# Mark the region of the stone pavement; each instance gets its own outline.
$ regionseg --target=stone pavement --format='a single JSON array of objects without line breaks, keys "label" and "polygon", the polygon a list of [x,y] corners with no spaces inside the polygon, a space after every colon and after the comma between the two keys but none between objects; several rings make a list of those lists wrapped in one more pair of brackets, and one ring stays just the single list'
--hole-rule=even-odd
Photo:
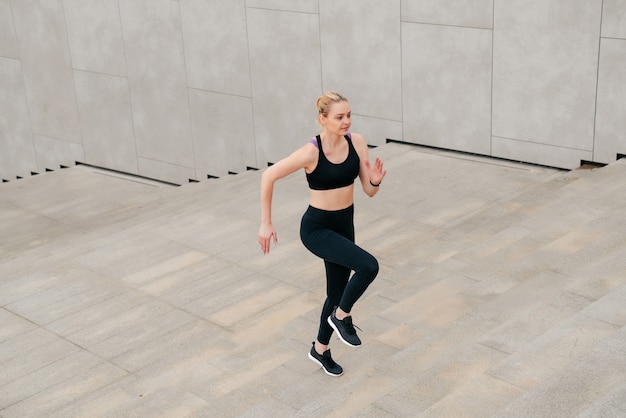
[{"label": "stone pavement", "polygon": [[365,344],[355,350],[332,338],[331,351],[346,372],[339,378],[329,377],[307,358],[324,295],[323,264],[303,248],[297,232],[308,193],[302,172],[282,180],[276,187],[273,217],[280,239],[269,255],[262,255],[256,240],[259,223],[258,189],[260,172],[253,171],[175,188],[80,165],[0,185],[0,417],[313,417],[617,417],[626,415],[626,192],[626,160],[605,167],[571,172],[391,143],[371,150],[371,157],[381,156],[389,172],[378,196],[371,200],[358,190],[356,204],[357,241],[378,257],[382,271],[352,312]]}]

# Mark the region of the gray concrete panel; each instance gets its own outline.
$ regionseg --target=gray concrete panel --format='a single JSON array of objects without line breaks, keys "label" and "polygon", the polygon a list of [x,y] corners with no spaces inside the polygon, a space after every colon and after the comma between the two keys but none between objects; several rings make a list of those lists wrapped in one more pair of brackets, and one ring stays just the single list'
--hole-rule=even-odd
[{"label": "gray concrete panel", "polygon": [[617,38],[626,39],[626,0],[603,0],[602,27],[602,37]]},{"label": "gray concrete panel", "polygon": [[402,20],[412,22],[480,28],[485,28],[489,29],[493,27],[493,12],[494,0],[422,0],[418,1],[402,1]]},{"label": "gray concrete panel", "polygon": [[[127,65],[138,156],[173,166],[193,167],[193,152],[187,87],[185,73],[182,36],[179,3],[166,0],[132,0],[120,3],[122,21],[127,57]],[[162,179],[170,178],[169,173],[160,174],[154,170],[142,171],[142,163],[139,167],[140,174]]]},{"label": "gray concrete panel", "polygon": [[256,163],[255,153],[252,102],[251,98],[213,93],[190,89],[189,93],[190,97],[192,127],[194,139],[194,148],[195,166],[198,179],[206,178],[207,175],[220,176],[227,175],[229,171],[238,173],[245,171],[248,166],[254,167]]},{"label": "gray concrete panel", "polygon": [[264,167],[269,162],[276,162],[307,142],[318,131],[315,101],[322,92],[319,35],[319,20],[317,15],[256,9],[248,9],[248,32],[250,48],[255,137],[257,154],[257,166]]},{"label": "gray concrete panel", "polygon": [[477,29],[406,23],[403,26],[403,113],[404,141],[489,155],[491,151],[490,144],[491,92],[491,30]]},{"label": "gray concrete panel", "polygon": [[602,0],[561,0],[548,2],[515,0],[495,3],[493,67],[493,135],[500,137],[587,151],[592,150],[598,55]]},{"label": "gray concrete panel", "polygon": [[320,18],[321,54],[324,90],[338,90],[350,100],[353,114],[397,121],[402,119],[401,48],[400,2],[396,0],[358,0],[340,1],[325,0],[320,2]]},{"label": "gray concrete panel", "polygon": [[[376,145],[376,146],[385,144],[387,139],[403,140],[402,123],[399,121],[395,121],[364,116],[353,114],[351,130],[363,135],[369,145]],[[354,112],[356,110],[352,107]]]},{"label": "gray concrete panel", "polygon": [[12,59],[0,58],[0,178],[5,180],[14,179],[18,175],[24,176],[29,175],[31,171],[37,170],[37,166],[25,89],[20,62]]},{"label": "gray concrete panel", "polygon": [[521,140],[497,137],[494,136],[492,140],[492,156],[513,160],[527,161],[547,166],[571,169],[578,167],[581,161],[591,161],[593,155],[591,151],[572,149],[564,147],[556,147],[552,145],[540,144]]},{"label": "gray concrete panel", "polygon": [[219,0],[210,1],[200,0],[180,2],[187,74],[189,87],[230,94],[251,97],[251,92],[246,23],[245,1]]},{"label": "gray concrete panel", "polygon": [[13,14],[20,53],[23,75],[27,94],[33,133],[76,143],[81,143],[80,127],[72,71],[62,0],[40,0],[27,2],[12,2]]},{"label": "gray concrete panel", "polygon": [[112,0],[63,0],[66,22],[73,68],[89,71],[121,76],[126,76],[126,66],[118,1]]},{"label": "gray concrete panel", "polygon": [[0,57],[13,58],[19,58],[19,54],[15,32],[10,0],[0,0]]},{"label": "gray concrete panel", "polygon": [[626,40],[602,38],[601,42],[598,85],[594,151],[593,161],[608,163],[615,161],[617,153],[626,154],[626,100],[626,70]]},{"label": "gray concrete panel", "polygon": [[38,135],[34,135],[34,146],[37,157],[37,165],[40,172],[44,172],[47,169],[57,169],[61,166],[71,166],[78,162],[82,162],[85,160],[83,146],[72,142],[50,137]]},{"label": "gray concrete panel", "polygon": [[138,161],[139,173],[143,176],[154,179],[158,179],[176,184],[184,184],[189,182],[189,180],[199,180],[196,176],[196,170],[191,166],[181,165],[165,162],[155,159],[146,158],[139,156]]},{"label": "gray concrete panel", "polygon": [[81,120],[85,158],[84,162],[92,165],[109,168],[129,173],[138,174],[137,154],[132,119],[132,112],[129,95],[128,80],[124,78],[80,71],[75,71],[74,76]]}]

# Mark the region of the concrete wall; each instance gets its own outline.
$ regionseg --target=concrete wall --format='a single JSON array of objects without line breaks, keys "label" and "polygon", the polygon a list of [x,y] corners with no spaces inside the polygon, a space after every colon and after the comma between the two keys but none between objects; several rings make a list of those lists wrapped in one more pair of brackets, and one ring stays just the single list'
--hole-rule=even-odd
[{"label": "concrete wall", "polygon": [[8,180],[80,162],[178,183],[264,166],[285,156],[317,132],[314,100],[325,90],[338,89],[350,98],[354,117],[353,130],[364,134],[372,145],[383,144],[386,138],[565,168],[576,168],[581,160],[610,163],[626,149],[626,0],[105,0],[0,0],[0,178]]}]

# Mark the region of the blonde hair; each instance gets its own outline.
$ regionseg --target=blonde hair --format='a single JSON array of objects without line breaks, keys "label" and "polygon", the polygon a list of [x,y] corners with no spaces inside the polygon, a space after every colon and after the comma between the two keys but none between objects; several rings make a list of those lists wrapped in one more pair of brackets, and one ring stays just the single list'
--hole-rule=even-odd
[{"label": "blonde hair", "polygon": [[348,102],[348,99],[339,93],[335,91],[327,91],[317,99],[316,105],[318,114],[318,124],[322,125],[319,120],[319,115],[324,115],[322,116],[327,117],[329,111],[332,104],[344,101]]}]

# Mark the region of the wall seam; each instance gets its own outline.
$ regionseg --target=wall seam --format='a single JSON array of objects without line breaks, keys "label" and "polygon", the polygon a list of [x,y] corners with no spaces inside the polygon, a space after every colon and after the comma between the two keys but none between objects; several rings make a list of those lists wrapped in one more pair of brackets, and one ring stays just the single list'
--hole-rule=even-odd
[{"label": "wall seam", "polygon": [[22,61],[22,57],[17,27],[15,23],[15,19],[11,1],[8,2],[15,36],[15,40],[19,64],[20,73],[22,78],[23,92],[26,103],[28,117],[29,133],[31,141],[31,146],[34,158],[35,169],[38,169],[38,162],[37,151],[35,143],[35,135],[32,122],[32,116],[30,102],[28,93],[26,85],[26,80],[23,68]]},{"label": "wall seam", "polygon": [[418,21],[406,20],[401,19],[402,24],[403,23],[414,24],[430,26],[451,27],[456,28],[468,29],[487,30],[491,30],[491,28],[485,27],[473,26],[453,24],[436,23],[430,22],[422,22]]},{"label": "wall seam", "polygon": [[74,96],[76,103],[76,111],[78,120],[78,124],[80,139],[80,144],[82,152],[83,161],[82,162],[86,163],[86,157],[84,140],[83,127],[79,102],[76,85],[75,75],[74,73],[75,71],[73,63],[71,46],[70,43],[70,37],[68,27],[68,22],[65,7],[65,2],[62,0],[61,3],[62,13],[64,21],[64,28],[66,36],[67,44],[68,55],[71,73],[72,84],[74,92]]},{"label": "wall seam", "polygon": [[542,142],[538,142],[530,139],[518,138],[514,138],[500,135],[496,135],[492,138],[497,138],[524,143],[530,144],[534,144],[542,146],[553,147],[569,150],[575,151],[586,152],[593,152],[593,150],[577,148],[576,147],[557,145],[550,143]]},{"label": "wall seam", "polygon": [[250,48],[250,42],[248,14],[248,8],[246,4],[245,0],[243,0],[242,5],[244,8],[245,32],[246,34],[246,45],[248,60],[248,75],[250,86],[250,104],[252,120],[251,121],[253,136],[254,155],[255,165],[260,165],[259,156],[257,140],[256,134],[255,117],[255,109],[253,95],[254,87],[253,83],[252,72],[252,62]]},{"label": "wall seam", "polygon": [[135,156],[136,170],[138,175],[142,175],[140,168],[139,153],[137,143],[137,136],[135,123],[134,110],[131,91],[130,80],[128,73],[128,65],[127,54],[126,41],[124,33],[124,28],[120,4],[118,0],[117,0],[118,12],[118,18],[119,16],[121,35],[124,59],[124,64],[126,72],[126,82],[128,93],[128,102],[130,106],[130,114],[133,137],[133,142],[135,150]]},{"label": "wall seam", "polygon": [[592,136],[592,161],[595,161],[596,149],[596,131],[598,111],[599,80],[600,74],[601,47],[602,43],[602,28],[604,9],[604,0],[602,0],[600,9],[601,9],[600,15],[598,43],[598,52],[597,56],[596,77],[595,96],[594,107],[593,129]]},{"label": "wall seam", "polygon": [[[322,18],[322,13],[321,9],[320,0],[318,0],[318,30],[319,54],[320,54],[319,58],[320,62],[320,82],[322,90],[320,93],[321,95],[326,89],[324,82],[324,64],[323,59],[322,36],[322,26],[321,22]],[[316,117],[317,119],[317,114]]]},{"label": "wall seam", "polygon": [[626,38],[616,37],[606,36],[602,36],[599,38],[603,39],[616,40],[622,41],[626,41]]},{"label": "wall seam", "polygon": [[187,59],[185,45],[185,39],[183,25],[183,15],[181,3],[178,1],[178,9],[180,25],[180,36],[182,51],[182,55],[184,71],[186,92],[188,109],[188,121],[190,129],[191,140],[191,144],[193,167],[194,174],[196,178],[192,179],[188,181],[198,181],[198,172],[199,168],[197,164],[195,145],[195,140],[194,125],[192,122],[192,109],[191,105],[189,79],[187,63]]},{"label": "wall seam", "polygon": [[[319,11],[318,13],[302,11],[285,9],[274,8],[253,6],[249,7],[243,6],[247,9],[263,10],[279,12],[296,13],[302,14],[313,15],[319,14]],[[318,11],[319,9],[319,0],[318,2]]]},{"label": "wall seam", "polygon": [[491,87],[490,96],[490,126],[489,133],[490,131],[489,146],[489,155],[493,156],[493,137],[494,139],[493,130],[494,94],[494,83],[495,43],[495,6],[496,0],[492,0],[492,17],[491,40],[491,82],[490,89]]},{"label": "wall seam", "polygon": [[404,109],[405,105],[404,98],[404,75],[403,71],[404,67],[403,63],[404,61],[403,53],[404,51],[403,44],[403,40],[404,22],[402,18],[402,0],[399,0],[399,23],[400,29],[399,33],[400,37],[399,41],[400,43],[400,63],[399,61],[400,69],[399,67],[400,75],[400,104],[401,108],[400,111],[401,135],[403,141],[404,139],[405,135],[404,128],[405,130],[404,117]]}]

